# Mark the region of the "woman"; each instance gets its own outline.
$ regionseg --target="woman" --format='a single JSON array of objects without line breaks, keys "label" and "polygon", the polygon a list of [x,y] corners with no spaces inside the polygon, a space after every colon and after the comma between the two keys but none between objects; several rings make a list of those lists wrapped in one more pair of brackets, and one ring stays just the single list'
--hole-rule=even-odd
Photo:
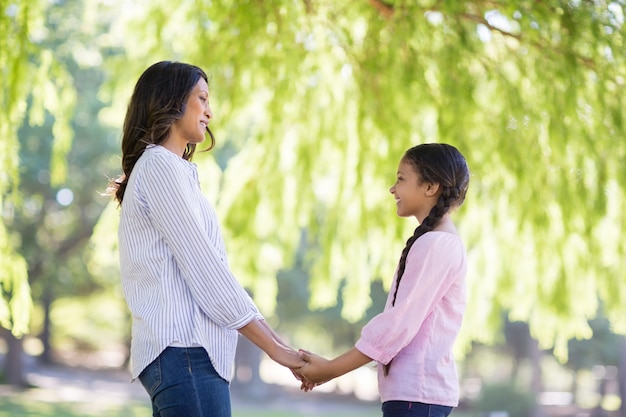
[{"label": "woman", "polygon": [[123,175],[111,185],[121,207],[121,215],[118,233],[122,284],[126,300],[133,317],[131,349],[132,379],[138,378],[150,395],[154,416],[229,417],[231,413],[229,388],[238,334],[244,335],[280,364],[293,369],[305,364],[295,351],[285,345],[264,320],[253,302],[229,270],[224,245],[215,212],[200,190],[196,166],[190,162],[197,145],[203,142],[207,133],[211,139],[210,150],[214,145],[214,137],[208,126],[213,116],[209,103],[207,76],[201,68],[183,63],[165,61],[151,65],[139,78],[129,104],[123,128],[122,151]]}]

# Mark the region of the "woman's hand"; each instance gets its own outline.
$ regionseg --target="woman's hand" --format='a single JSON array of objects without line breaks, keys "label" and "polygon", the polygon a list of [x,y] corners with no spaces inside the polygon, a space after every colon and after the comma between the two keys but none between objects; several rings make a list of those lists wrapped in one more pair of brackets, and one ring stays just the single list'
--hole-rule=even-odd
[{"label": "woman's hand", "polygon": [[302,367],[308,363],[302,358],[299,355],[295,350],[287,346],[278,344],[275,348],[270,355],[270,358],[279,364],[291,369],[293,373],[293,371],[299,372]]},{"label": "woman's hand", "polygon": [[240,333],[251,341],[265,352],[271,359],[280,364],[293,370],[300,368],[307,363],[301,358],[295,350],[282,343],[282,341],[265,321],[256,319],[239,329]]}]

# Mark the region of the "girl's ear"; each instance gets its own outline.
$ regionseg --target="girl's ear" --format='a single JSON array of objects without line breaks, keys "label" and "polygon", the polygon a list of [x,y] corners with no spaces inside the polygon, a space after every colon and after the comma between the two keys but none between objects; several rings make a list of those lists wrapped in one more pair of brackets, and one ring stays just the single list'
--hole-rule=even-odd
[{"label": "girl's ear", "polygon": [[440,189],[440,184],[438,183],[428,183],[427,185],[426,192],[426,196],[433,196],[437,195]]}]

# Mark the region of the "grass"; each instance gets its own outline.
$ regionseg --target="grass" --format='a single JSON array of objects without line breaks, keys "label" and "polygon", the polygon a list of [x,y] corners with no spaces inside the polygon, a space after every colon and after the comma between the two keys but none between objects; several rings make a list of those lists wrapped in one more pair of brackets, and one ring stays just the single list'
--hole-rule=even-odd
[{"label": "grass", "polygon": [[[34,401],[29,397],[27,392],[12,394],[8,396],[0,395],[0,417],[15,417],[19,416],[38,417],[90,417],[94,416],[105,417],[151,417],[151,409],[144,403],[132,403],[120,405],[106,405],[100,402],[91,402],[86,398],[84,402],[58,402]],[[316,412],[310,412],[266,409],[261,411],[262,405],[254,409],[238,409],[235,403],[232,417],[306,417],[320,414]],[[344,417],[348,416],[371,417],[380,417],[381,413],[378,406],[373,406],[371,412],[363,412],[362,407],[348,415],[344,409],[333,413],[324,413],[324,417]],[[455,411],[451,417],[471,417],[473,416]]]},{"label": "grass", "polygon": [[66,403],[35,401],[25,399],[21,396],[12,396],[10,397],[0,397],[0,417],[15,417],[19,416],[40,417],[89,417],[93,416],[106,417],[117,417],[121,416],[130,417],[151,417],[151,410],[143,404],[134,404],[110,406],[89,403],[87,399],[83,402],[76,402]]},{"label": "grass", "polygon": [[[57,403],[25,401],[21,398],[14,398],[0,397],[0,417],[15,417],[19,416],[40,417],[89,417],[93,416],[106,417],[151,417],[151,409],[144,404],[133,404],[114,406],[105,406],[99,405],[95,407],[89,403]],[[309,413],[302,414],[286,411],[264,410],[233,410],[233,417],[302,417],[314,415]],[[359,417],[380,417],[380,412],[374,409],[371,415],[359,413]],[[343,411],[335,414],[324,414],[328,417],[347,417]]]},{"label": "grass", "polygon": [[[111,405],[107,405],[100,402],[90,402],[88,398],[80,402],[59,402],[39,401],[31,399],[27,392],[23,392],[0,397],[0,417],[15,417],[19,416],[38,417],[90,417],[94,416],[103,417],[151,417],[150,407],[144,403],[135,403]],[[234,403],[233,417],[303,417],[315,415],[311,413],[298,412],[283,410],[262,409],[263,405],[253,409],[238,409]],[[380,412],[377,407],[372,407],[372,414],[356,412],[352,416],[367,417],[380,417]],[[323,414],[328,417],[346,417],[346,412],[341,410],[336,413]]]}]

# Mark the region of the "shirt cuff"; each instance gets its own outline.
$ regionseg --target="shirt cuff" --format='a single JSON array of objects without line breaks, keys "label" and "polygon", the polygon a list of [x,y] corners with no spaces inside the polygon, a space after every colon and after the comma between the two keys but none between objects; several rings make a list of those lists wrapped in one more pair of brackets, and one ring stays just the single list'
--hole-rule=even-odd
[{"label": "shirt cuff", "polygon": [[227,326],[226,327],[231,329],[238,330],[245,326],[257,318],[257,313],[253,311],[251,311],[236,321],[231,323]]},{"label": "shirt cuff", "polygon": [[366,342],[362,339],[359,339],[355,345],[355,348],[365,355],[371,358],[376,361],[386,365],[394,358],[378,350]]}]

